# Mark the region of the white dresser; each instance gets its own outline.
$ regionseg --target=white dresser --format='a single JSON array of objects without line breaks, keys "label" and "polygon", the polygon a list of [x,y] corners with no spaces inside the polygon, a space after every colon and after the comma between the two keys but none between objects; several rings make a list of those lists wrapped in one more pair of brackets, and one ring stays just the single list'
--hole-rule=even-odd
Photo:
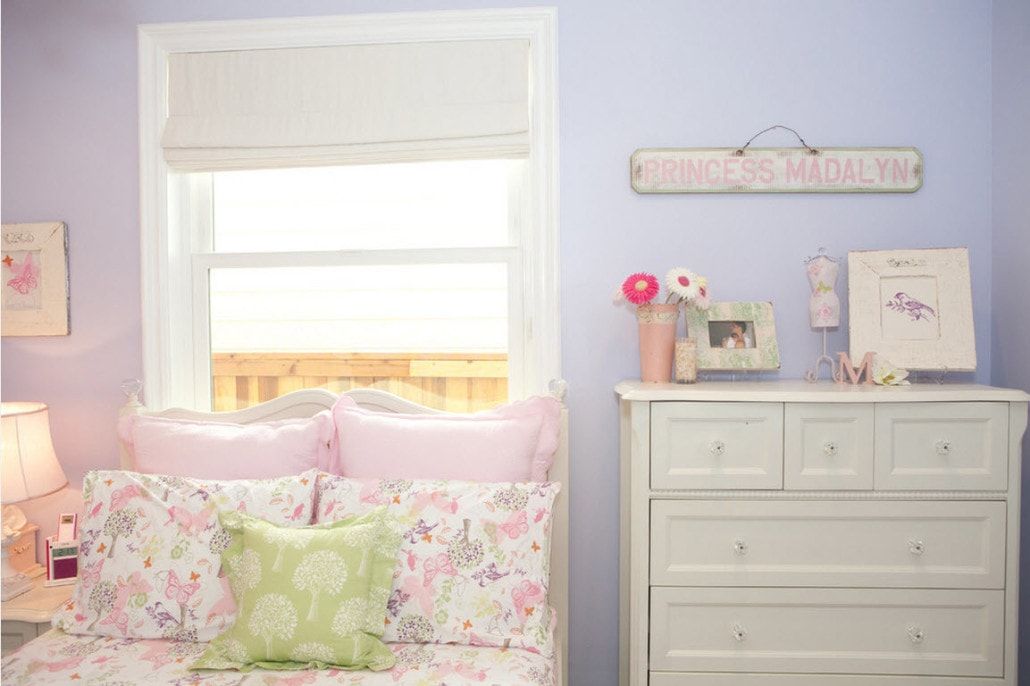
[{"label": "white dresser", "polygon": [[1027,396],[1024,392],[971,385],[919,385],[897,388],[773,381],[752,383],[711,382],[688,386],[628,382],[618,385],[621,421],[621,686],[999,686],[1016,684],[1021,437],[1027,425]]}]

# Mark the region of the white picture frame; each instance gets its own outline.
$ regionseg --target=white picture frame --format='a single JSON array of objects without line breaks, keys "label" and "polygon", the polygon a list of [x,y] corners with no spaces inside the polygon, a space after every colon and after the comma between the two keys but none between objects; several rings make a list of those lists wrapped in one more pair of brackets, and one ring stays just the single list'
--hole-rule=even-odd
[{"label": "white picture frame", "polygon": [[[696,339],[698,369],[714,371],[747,371],[776,370],[780,368],[780,358],[772,302],[715,302],[705,311],[692,307],[687,307],[686,316],[688,334]],[[735,323],[744,325],[734,328]]]},{"label": "white picture frame", "polygon": [[915,370],[976,371],[976,355],[969,256],[966,248],[849,251],[848,258],[850,355],[853,360],[861,359],[866,352],[877,352],[898,367]]},{"label": "white picture frame", "polygon": [[0,308],[2,312],[0,319],[0,335],[5,336],[52,336],[69,334],[69,296],[66,225],[62,222],[3,224],[0,264]]}]

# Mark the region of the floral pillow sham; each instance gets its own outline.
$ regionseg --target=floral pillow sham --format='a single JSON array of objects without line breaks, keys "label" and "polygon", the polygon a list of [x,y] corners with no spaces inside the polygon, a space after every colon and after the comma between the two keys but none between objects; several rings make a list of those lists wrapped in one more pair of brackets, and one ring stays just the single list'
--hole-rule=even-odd
[{"label": "floral pillow sham", "polygon": [[224,633],[214,639],[192,669],[276,669],[333,668],[383,670],[394,666],[394,654],[377,638],[383,634],[385,613],[401,538],[386,518],[385,508],[378,508],[369,514],[324,525],[296,528],[282,527],[235,512],[221,514],[220,522],[233,538],[221,557],[238,604],[237,621]]},{"label": "floral pillow sham", "polygon": [[264,480],[211,481],[112,470],[88,472],[83,483],[84,517],[80,529],[79,579],[71,600],[54,616],[53,625],[70,633],[148,639],[159,638],[207,642],[235,620],[236,603],[226,578],[220,574],[222,551],[231,543],[231,536],[219,523],[219,513],[239,511],[285,526],[306,526],[311,522],[317,471],[313,469],[296,476]]},{"label": "floral pillow sham", "polygon": [[553,505],[560,483],[493,483],[411,480],[361,480],[324,474],[319,474],[316,522],[323,523],[366,513],[382,504],[399,522],[403,533],[399,562],[387,608],[387,625],[383,637],[388,642],[423,643],[448,643],[525,648],[549,656],[553,654],[553,631],[557,618],[547,603],[550,541]]}]

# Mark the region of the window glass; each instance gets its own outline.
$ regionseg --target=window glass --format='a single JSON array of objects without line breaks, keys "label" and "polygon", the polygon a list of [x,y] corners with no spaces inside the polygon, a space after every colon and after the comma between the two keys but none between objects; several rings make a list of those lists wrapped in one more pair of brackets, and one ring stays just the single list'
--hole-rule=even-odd
[{"label": "window glass", "polygon": [[232,410],[265,401],[299,388],[321,386],[337,392],[357,387],[376,387],[429,406],[456,411],[477,411],[507,401],[508,304],[507,267],[503,264],[426,264],[422,265],[261,268],[217,268],[210,271],[210,319],[213,409]]},{"label": "window glass", "polygon": [[214,249],[219,252],[243,252],[509,246],[509,178],[522,162],[515,160],[461,160],[429,162],[217,172],[212,175]]}]

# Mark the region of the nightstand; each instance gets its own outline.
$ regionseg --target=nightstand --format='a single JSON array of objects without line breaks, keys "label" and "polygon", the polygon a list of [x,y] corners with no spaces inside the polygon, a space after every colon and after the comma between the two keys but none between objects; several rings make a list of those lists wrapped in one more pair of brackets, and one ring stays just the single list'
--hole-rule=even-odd
[{"label": "nightstand", "polygon": [[75,586],[74,584],[54,587],[44,587],[45,574],[34,579],[34,586],[31,590],[0,605],[0,634],[3,638],[0,642],[0,650],[5,653],[18,647],[50,629],[50,621],[55,612],[65,603],[69,601]]}]

